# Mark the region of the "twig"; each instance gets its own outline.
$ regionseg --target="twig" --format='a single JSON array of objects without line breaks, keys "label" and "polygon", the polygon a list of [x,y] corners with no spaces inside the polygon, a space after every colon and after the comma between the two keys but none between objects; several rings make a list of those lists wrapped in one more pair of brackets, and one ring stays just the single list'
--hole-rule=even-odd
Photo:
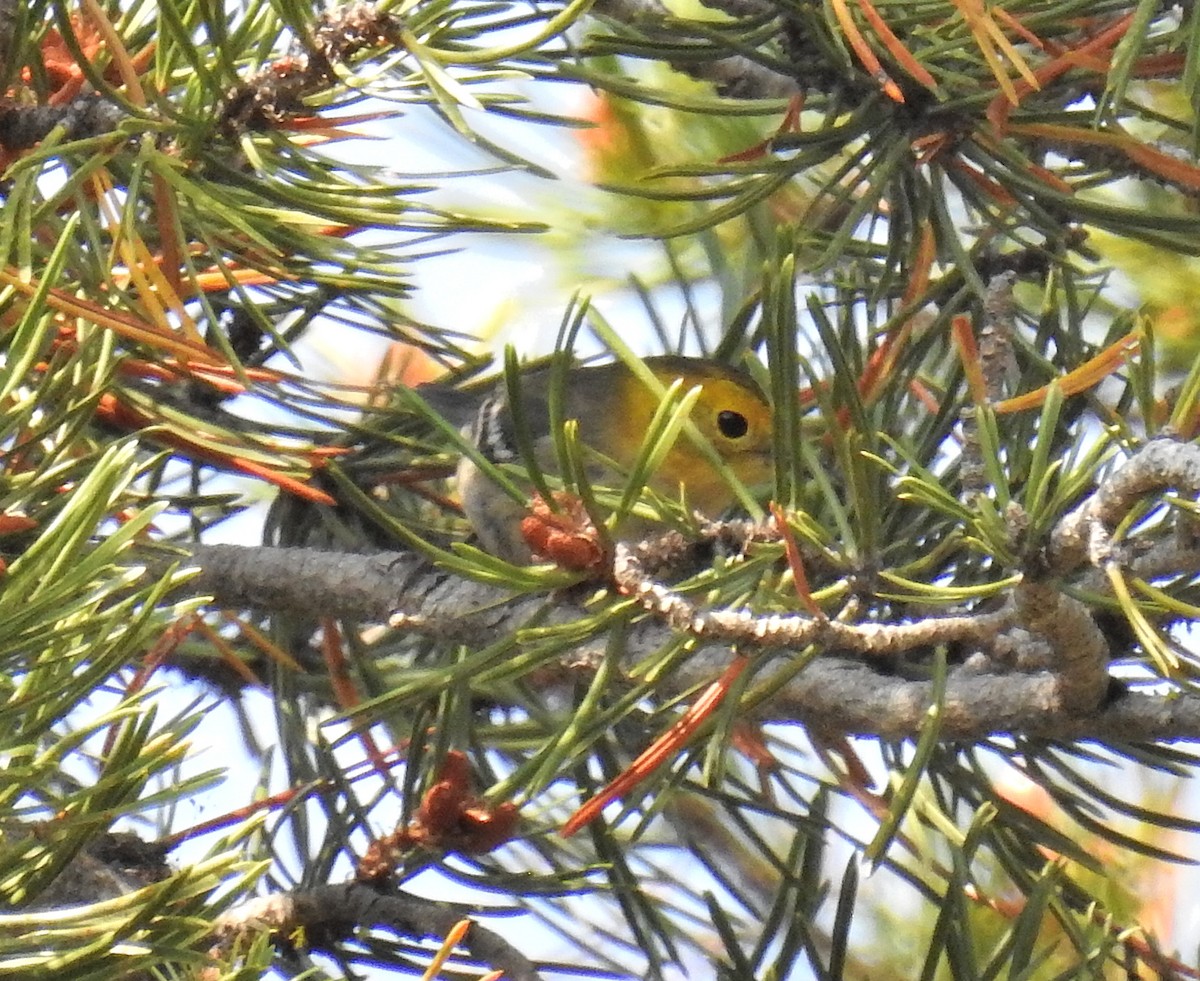
[{"label": "twig", "polygon": [[[672,67],[699,80],[712,82],[723,96],[740,99],[787,99],[801,93],[801,87],[796,79],[739,55],[700,61],[683,61],[671,62]],[[678,34],[661,26],[663,19],[672,15],[658,0],[596,0],[591,13],[634,27],[649,38],[661,38],[678,44]]]},{"label": "twig", "polygon": [[[405,936],[443,938],[467,915],[463,907],[427,900],[405,893],[385,894],[361,883],[349,882],[261,897],[239,905],[218,918],[213,927],[214,936],[221,943],[228,944],[240,937],[264,931],[287,938],[298,929],[344,932],[357,928],[386,928]],[[501,971],[512,981],[539,981],[540,975],[533,963],[496,932],[473,922],[461,944],[472,958]]]},{"label": "twig", "polygon": [[1173,488],[1190,495],[1200,493],[1200,446],[1163,438],[1147,443],[1127,462],[1103,481],[1095,493],[1059,522],[1052,535],[1049,556],[1055,573],[1062,574],[1086,563],[1101,567],[1112,558],[1111,530],[1146,496]]}]

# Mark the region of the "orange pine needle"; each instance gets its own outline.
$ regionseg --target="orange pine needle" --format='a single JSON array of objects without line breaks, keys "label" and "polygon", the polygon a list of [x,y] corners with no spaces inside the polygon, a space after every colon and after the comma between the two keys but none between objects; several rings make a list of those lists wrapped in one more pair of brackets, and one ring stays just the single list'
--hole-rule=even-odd
[{"label": "orange pine needle", "polygon": [[[166,382],[178,382],[186,376],[203,382],[222,394],[231,396],[244,394],[247,387],[228,379],[217,377],[206,377],[202,373],[192,370],[192,366],[176,366],[137,359],[125,359],[118,364],[117,371],[121,376],[142,379],[150,379]],[[46,370],[48,366],[39,364],[40,370]]]},{"label": "orange pine needle", "polygon": [[1014,207],[1017,203],[1016,198],[1002,185],[988,177],[980,171],[964,162],[961,158],[952,157],[947,160],[948,168],[970,181],[1001,207],[1006,208]]},{"label": "orange pine needle", "polygon": [[335,506],[337,502],[332,496],[297,479],[285,475],[264,466],[239,457],[229,456],[222,461],[228,465],[249,475],[263,480],[304,500],[329,506]]},{"label": "orange pine needle", "polygon": [[[1121,18],[1077,48],[1063,50],[1060,55],[1034,72],[1035,81],[1042,87],[1062,75],[1075,68],[1088,67],[1096,71],[1105,71],[1108,65],[1107,57],[1092,66],[1091,59],[1117,43],[1133,21],[1134,13],[1130,13]],[[1003,92],[992,101],[985,113],[997,136],[1003,135],[1007,130],[1009,116],[1017,103],[1008,101]],[[1018,99],[1033,92],[1035,88],[1023,79],[1017,82]]]},{"label": "orange pine needle", "polygon": [[263,689],[267,687],[240,656],[226,638],[221,635],[202,619],[198,619],[194,626],[196,633],[204,637],[219,653],[223,664],[246,683],[250,687]]},{"label": "orange pine needle", "polygon": [[[198,361],[209,364],[224,363],[217,353],[205,345],[195,343],[169,333],[164,333],[153,325],[120,312],[107,309],[90,301],[72,296],[57,288],[51,288],[45,297],[46,305],[64,315],[85,320],[101,328],[110,330],[127,340],[144,343],[152,347],[175,355],[186,361]],[[38,284],[23,282],[19,275],[5,269],[0,269],[0,282],[27,296],[33,296],[38,290]]]},{"label": "orange pine needle", "polygon": [[312,116],[291,118],[287,122],[288,129],[295,131],[316,130],[320,131],[330,126],[351,126],[363,123],[395,119],[399,113],[391,110],[384,111],[352,114],[341,116]]},{"label": "orange pine needle", "polygon": [[978,405],[987,402],[987,388],[977,346],[971,327],[970,319],[964,315],[954,317],[951,326],[952,337],[959,354],[973,399]]},{"label": "orange pine needle", "polygon": [[119,33],[97,0],[81,0],[83,10],[94,29],[100,36],[125,89],[125,96],[134,105],[144,107],[148,102],[138,74]]},{"label": "orange pine needle", "polygon": [[883,380],[888,378],[912,331],[913,323],[910,318],[897,329],[890,331],[870,356],[858,380],[857,389],[861,398],[867,403],[873,402]]},{"label": "orange pine needle", "polygon": [[1012,135],[1022,135],[1053,142],[1102,147],[1115,150],[1125,155],[1128,159],[1152,173],[1192,190],[1200,190],[1200,169],[1143,143],[1126,133],[1099,131],[1077,127],[1030,123],[1010,125],[1008,132]]},{"label": "orange pine needle", "polygon": [[998,21],[1002,23],[1024,40],[1040,50],[1047,50],[1047,43],[1028,28],[1012,13],[997,4],[991,8],[991,14]]},{"label": "orange pine needle", "polygon": [[932,92],[936,93],[938,89],[937,82],[929,72],[910,52],[886,23],[870,0],[857,0],[858,5],[868,23],[892,56],[911,77]]},{"label": "orange pine needle", "polygon": [[816,737],[810,734],[809,739],[815,751],[832,773],[837,773],[839,786],[846,788],[852,787],[866,795],[875,799],[875,805],[882,805],[882,813],[876,812],[874,806],[870,809],[879,816],[887,812],[886,804],[872,790],[874,782],[866,766],[848,738],[844,736]]},{"label": "orange pine needle", "polygon": [[321,648],[331,687],[338,706],[345,710],[351,710],[360,704],[361,700],[351,678],[347,661],[341,642],[341,637],[336,621],[330,617],[322,617],[321,622],[322,635]]},{"label": "orange pine needle", "polygon": [[[47,102],[51,106],[60,106],[68,104],[80,94],[86,81],[86,76],[60,32],[51,26],[46,32],[40,45],[43,65],[51,87]],[[103,46],[97,30],[79,14],[71,14],[69,20],[77,46],[87,61],[92,62]],[[28,85],[32,80],[32,72],[26,67],[22,72],[22,78]]]},{"label": "orange pine needle", "polygon": [[915,379],[909,383],[909,390],[913,397],[932,414],[935,415],[940,412],[941,406],[937,399],[927,386]]},{"label": "orange pine needle", "polygon": [[223,271],[209,270],[198,273],[193,280],[197,289],[204,293],[223,292],[228,290],[232,284],[244,286],[255,286],[270,285],[278,282],[284,277],[267,273],[257,269],[239,268],[229,268]]},{"label": "orange pine needle", "polygon": [[902,301],[905,306],[915,303],[916,299],[924,294],[930,282],[933,264],[936,258],[936,238],[933,222],[923,224],[918,234],[910,267],[909,280],[903,294]]},{"label": "orange pine needle", "polygon": [[879,82],[886,95],[898,103],[906,102],[899,87],[883,68],[879,60],[858,28],[844,0],[830,0],[830,4],[848,42],[859,61],[866,71]]},{"label": "orange pine needle", "polygon": [[1027,172],[1057,192],[1069,196],[1074,195],[1075,189],[1071,184],[1048,169],[1026,160],[1025,164]]},{"label": "orange pine needle", "polygon": [[[142,691],[152,674],[162,665],[178,646],[195,628],[200,619],[199,615],[193,613],[182,617],[166,629],[146,655],[125,687],[127,695]],[[102,758],[108,758],[123,725],[121,722],[116,722],[108,728],[101,752]]]},{"label": "orange pine needle", "polygon": [[815,619],[823,620],[827,617],[813,598],[801,555],[793,532],[782,509],[776,502],[771,501],[769,507],[775,521],[776,527],[783,541],[788,564],[793,576],[794,589],[801,604]]},{"label": "orange pine needle", "polygon": [[707,688],[673,725],[636,758],[630,766],[597,795],[579,807],[558,832],[562,838],[570,837],[597,817],[608,804],[623,797],[678,752],[721,703],[728,691],[751,661],[746,655],[737,654],[719,678]]},{"label": "orange pine needle", "polygon": [[[351,710],[361,704],[361,698],[352,680],[337,621],[331,617],[321,617],[321,651],[333,693],[339,707],[345,710]],[[378,774],[386,779],[389,768],[385,754],[380,750],[369,729],[354,728],[367,757]]]},{"label": "orange pine needle", "polygon": [[[115,208],[114,184],[106,169],[102,168],[91,175],[92,193],[105,217],[107,226],[113,236],[113,245],[137,290],[138,301],[147,319],[165,333],[180,333],[193,343],[202,344],[202,338],[194,320],[182,301],[180,275],[181,257],[174,231],[174,198],[167,187],[157,175],[152,183],[159,236],[164,244],[164,257],[160,259],[153,254],[132,224],[123,223]],[[171,324],[172,315],[179,320],[178,332]]]},{"label": "orange pine needle", "polygon": [[294,801],[319,791],[333,789],[334,785],[332,781],[325,779],[320,779],[296,788],[290,788],[259,800],[245,807],[230,811],[202,823],[158,839],[159,843],[168,850],[172,849],[182,842],[191,840],[204,834],[242,823],[255,813],[288,805]]},{"label": "orange pine needle", "polygon": [[[335,499],[325,492],[261,464],[230,453],[227,449],[214,447],[180,433],[155,427],[155,420],[141,410],[121,400],[111,393],[103,393],[98,400],[96,414],[106,421],[120,428],[135,430],[151,428],[148,438],[179,452],[191,460],[238,471],[265,481],[305,500],[331,506],[336,504]],[[319,466],[321,457],[315,456],[309,459],[310,466]]]},{"label": "orange pine needle", "polygon": [[297,672],[303,672],[304,668],[285,650],[271,640],[250,622],[229,614],[225,614],[226,620],[236,627],[245,640],[268,658],[288,669]]},{"label": "orange pine needle", "polygon": [[766,779],[770,774],[779,772],[781,768],[779,760],[772,752],[766,743],[762,730],[761,724],[755,721],[747,720],[733,724],[731,730],[731,746],[753,764],[764,784],[764,795],[766,791]]},{"label": "orange pine needle", "polygon": [[[804,94],[791,96],[783,119],[776,131],[775,137],[788,133],[800,133],[800,118],[804,104]],[[774,137],[758,142],[743,150],[718,158],[718,163],[731,163],[744,162],[761,158],[771,150]]]},{"label": "orange pine needle", "polygon": [[[277,384],[291,380],[276,370],[262,367],[244,367],[240,372],[235,365],[215,365],[181,364],[171,359],[160,362],[152,362],[134,358],[127,358],[118,363],[117,370],[121,376],[170,382],[178,382],[186,379],[205,384],[222,394],[231,396],[244,394],[250,390],[238,381],[232,380],[234,376],[247,378],[251,381]],[[46,370],[46,366],[42,363],[41,370]]]},{"label": "orange pine needle", "polygon": [[[152,177],[151,187],[155,210],[154,219],[162,252],[161,256],[154,266],[161,269],[164,281],[176,298],[182,297],[186,292],[182,274],[184,263],[177,231],[177,198],[174,190],[161,174],[155,173]],[[181,301],[176,311],[186,334],[197,341],[201,338]]]},{"label": "orange pine needle", "polygon": [[914,152],[914,161],[917,166],[923,166],[940,157],[945,150],[954,145],[954,137],[947,131],[941,130],[923,135],[912,140],[911,147]]},{"label": "orange pine needle", "polygon": [[451,955],[454,948],[464,939],[472,924],[470,919],[464,918],[456,923],[447,934],[422,976],[421,981],[436,981],[439,973]]},{"label": "orange pine needle", "polygon": [[[1065,395],[1074,395],[1091,388],[1118,370],[1137,352],[1140,342],[1136,333],[1131,332],[1103,350],[1098,354],[1054,382]],[[1048,384],[1032,391],[997,403],[994,410],[998,413],[1008,413],[1041,407],[1050,388]]]},{"label": "orange pine needle", "polygon": [[1165,52],[1155,55],[1150,55],[1135,62],[1133,69],[1133,76],[1142,79],[1159,77],[1174,78],[1181,73],[1186,63],[1186,54],[1182,52]]}]

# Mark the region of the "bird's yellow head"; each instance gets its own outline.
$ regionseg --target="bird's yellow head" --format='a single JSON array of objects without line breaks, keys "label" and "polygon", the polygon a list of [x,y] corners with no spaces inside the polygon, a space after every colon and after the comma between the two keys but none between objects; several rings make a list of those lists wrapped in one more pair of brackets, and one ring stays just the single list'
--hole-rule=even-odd
[{"label": "bird's yellow head", "polygon": [[[649,357],[644,362],[659,381],[668,386],[679,379],[686,390],[699,386],[701,391],[689,417],[733,474],[748,487],[765,483],[772,478],[772,413],[768,402],[749,376],[738,370],[706,360],[673,356]],[[734,491],[687,434],[680,436],[657,471],[651,486],[663,493],[675,494],[683,484],[689,503],[709,515],[717,515],[735,503]],[[635,451],[659,403],[657,395],[625,368],[614,381],[621,388],[614,403],[625,407],[628,415],[616,422],[627,435],[628,444]],[[626,454],[612,454],[623,465],[631,462]]]}]

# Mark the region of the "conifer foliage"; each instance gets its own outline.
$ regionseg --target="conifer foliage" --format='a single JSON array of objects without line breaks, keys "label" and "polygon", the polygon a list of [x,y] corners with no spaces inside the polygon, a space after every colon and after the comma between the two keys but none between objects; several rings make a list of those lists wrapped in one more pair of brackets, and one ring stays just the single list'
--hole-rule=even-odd
[{"label": "conifer foliage", "polygon": [[[1200,660],[1191,626],[1200,608],[1200,363],[1198,349],[1200,9],[1141,0],[671,0],[428,0],[312,6],[288,0],[0,0],[0,797],[0,973],[51,979],[446,978],[1191,978],[1200,975],[1187,907],[1200,840],[1188,783],[1200,764]],[[628,362],[650,353],[698,354],[749,371],[773,405],[774,485],[735,489],[737,512],[700,517],[656,475],[672,440],[690,440],[687,388],[668,388],[624,483],[597,487],[562,401],[569,365],[547,395],[557,474],[531,467],[532,422],[514,414],[515,463],[482,458],[448,408],[475,403],[489,384],[520,388],[519,358],[557,350]],[[517,567],[479,549],[454,497],[454,465],[465,453],[519,502],[546,562]],[[566,287],[560,300],[519,293],[514,309],[465,282],[512,255]],[[540,322],[537,341],[501,351],[482,324]],[[603,520],[636,509],[645,537],[618,541]],[[477,330],[446,314],[466,293],[479,311]]]}]

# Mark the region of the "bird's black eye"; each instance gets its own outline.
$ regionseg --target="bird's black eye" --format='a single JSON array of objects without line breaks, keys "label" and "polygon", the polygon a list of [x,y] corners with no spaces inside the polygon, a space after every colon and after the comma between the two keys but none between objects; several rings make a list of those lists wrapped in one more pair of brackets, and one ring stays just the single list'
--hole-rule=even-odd
[{"label": "bird's black eye", "polygon": [[738,439],[746,435],[749,429],[749,423],[745,416],[738,412],[730,410],[723,410],[717,414],[717,426],[722,435],[730,439]]}]

